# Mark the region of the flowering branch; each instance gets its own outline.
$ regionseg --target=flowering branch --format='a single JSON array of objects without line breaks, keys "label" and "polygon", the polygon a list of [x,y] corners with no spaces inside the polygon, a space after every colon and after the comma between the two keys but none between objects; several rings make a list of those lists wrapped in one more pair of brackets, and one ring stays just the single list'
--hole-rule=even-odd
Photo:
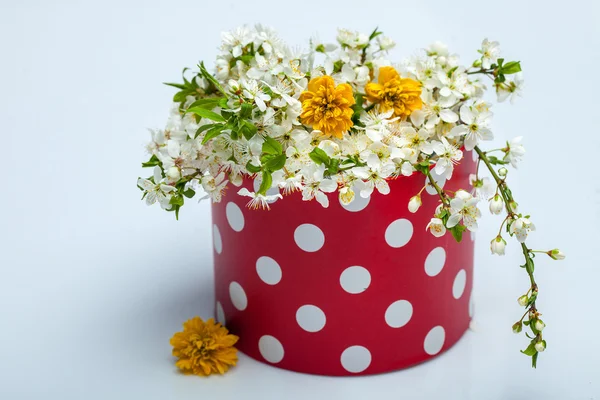
[{"label": "flowering branch", "polygon": [[[545,326],[544,322],[538,317],[542,314],[538,311],[536,304],[539,289],[534,276],[534,251],[530,250],[525,243],[528,230],[533,230],[533,224],[529,223],[528,217],[523,218],[521,214],[517,214],[517,204],[514,200],[512,193],[506,184],[505,177],[501,178],[496,171],[486,153],[477,146],[473,149],[476,151],[481,161],[486,165],[497,185],[497,190],[501,196],[508,216],[503,222],[507,221],[507,230],[511,236],[516,235],[521,245],[525,263],[522,267],[525,268],[530,280],[530,287],[526,294],[518,298],[519,304],[526,307],[526,311],[519,321],[513,325],[513,331],[517,333],[521,332],[523,324],[530,328],[534,336],[527,335],[531,340],[529,346],[521,352],[532,357],[532,367],[536,367],[538,354],[546,349],[546,342],[542,336],[542,331]],[[505,242],[500,233],[492,242],[492,252],[500,243],[502,250],[495,252],[503,255]],[[552,251],[547,253],[552,257]],[[526,315],[528,320],[523,321]]]}]

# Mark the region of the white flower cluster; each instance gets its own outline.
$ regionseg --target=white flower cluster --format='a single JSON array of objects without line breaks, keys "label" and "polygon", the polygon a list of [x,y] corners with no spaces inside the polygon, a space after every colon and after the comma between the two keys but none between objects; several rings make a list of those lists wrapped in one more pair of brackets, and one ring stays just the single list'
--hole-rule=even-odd
[{"label": "white flower cluster", "polygon": [[[157,173],[152,180],[139,180],[139,186],[145,190],[149,204],[157,197],[164,208],[179,208],[185,197],[191,197],[200,186],[213,201],[220,201],[227,183],[240,186],[245,175],[256,180],[255,193],[242,188],[238,194],[251,197],[250,206],[265,207],[285,194],[300,190],[305,201],[315,199],[324,207],[328,206],[327,193],[338,191],[341,202],[348,205],[356,196],[369,197],[375,189],[382,194],[389,193],[388,179],[401,175],[408,176],[421,168],[432,168],[438,176],[451,179],[454,166],[464,157],[461,148],[470,151],[482,141],[492,139],[490,105],[482,99],[486,89],[475,70],[461,65],[458,56],[450,53],[445,45],[436,42],[417,56],[395,66],[387,57],[387,51],[396,45],[392,40],[375,31],[370,36],[347,30],[339,30],[336,44],[324,43],[312,37],[308,51],[294,50],[284,44],[271,29],[259,25],[253,28],[242,27],[222,35],[221,51],[217,58],[215,75],[210,75],[201,71],[181,85],[174,85],[180,89],[165,129],[153,131],[148,149],[153,157],[146,165],[156,165]],[[331,77],[335,85],[348,85],[357,103],[352,107],[352,127],[339,135],[331,135],[308,124],[302,117],[303,110],[302,93],[308,91],[310,80],[325,76]],[[415,81],[420,89],[420,105],[407,115],[399,115],[394,107],[385,108],[364,93],[370,82],[376,82],[382,67],[392,67],[402,78]],[[445,226],[450,229],[461,221],[468,229],[475,230],[480,213],[475,206],[480,198],[460,190],[448,204],[449,218]],[[498,43],[484,40],[479,63],[487,69],[498,62]],[[509,162],[516,163],[523,154],[517,142],[507,154]],[[438,222],[432,221],[431,232],[441,234]]]}]

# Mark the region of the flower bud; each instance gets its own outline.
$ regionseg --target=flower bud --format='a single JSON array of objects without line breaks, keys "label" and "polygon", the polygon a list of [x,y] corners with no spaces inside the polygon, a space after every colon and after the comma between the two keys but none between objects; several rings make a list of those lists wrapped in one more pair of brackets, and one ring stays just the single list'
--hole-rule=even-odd
[{"label": "flower bud", "polygon": [[180,176],[180,172],[178,168],[174,166],[168,169],[166,174],[170,181],[175,181],[179,180]]},{"label": "flower bud", "polygon": [[411,198],[408,204],[408,208],[411,213],[416,213],[422,204],[422,203],[420,195],[416,195]]},{"label": "flower bud", "polygon": [[523,322],[519,321],[513,325],[512,328],[513,333],[519,334],[522,330],[522,323]]},{"label": "flower bud", "polygon": [[506,241],[500,236],[498,236],[492,240],[490,244],[490,247],[492,254],[503,255],[505,254]]},{"label": "flower bud", "polygon": [[510,201],[510,203],[509,204],[511,208],[514,213],[518,213],[518,203],[517,203],[514,201]]},{"label": "flower bud", "polygon": [[489,204],[489,208],[491,213],[497,215],[501,213],[503,211],[504,207],[503,201],[501,196],[497,194],[490,200]]},{"label": "flower bud", "polygon": [[542,320],[538,319],[537,319],[534,325],[535,329],[540,332],[545,328],[545,324]]},{"label": "flower bud", "polygon": [[539,342],[538,342],[534,345],[535,349],[539,352],[543,352],[546,348],[545,343],[545,341],[541,341]]},{"label": "flower bud", "polygon": [[556,260],[564,260],[565,258],[565,254],[561,251],[558,249],[549,250],[547,254],[553,259]]},{"label": "flower bud", "polygon": [[527,305],[529,301],[529,297],[527,295],[523,295],[518,298],[518,304],[522,306],[526,306]]},{"label": "flower bud", "polygon": [[499,176],[503,178],[507,176],[508,170],[504,167],[503,167],[498,170],[498,172]]}]

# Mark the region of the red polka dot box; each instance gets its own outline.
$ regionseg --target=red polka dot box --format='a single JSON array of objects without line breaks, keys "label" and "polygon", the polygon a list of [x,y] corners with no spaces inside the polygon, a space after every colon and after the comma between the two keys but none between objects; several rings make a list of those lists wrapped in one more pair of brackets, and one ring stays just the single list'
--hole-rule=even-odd
[{"label": "red polka dot box", "polygon": [[[212,204],[217,319],[240,337],[238,348],[252,358],[282,368],[306,373],[328,375],[367,375],[402,369],[431,359],[454,345],[468,328],[472,312],[470,302],[473,271],[473,244],[471,235],[466,231],[463,242],[457,243],[449,234],[437,239],[425,229],[439,202],[437,194],[429,187],[420,210],[413,215],[407,208],[408,200],[423,187],[424,178],[420,173],[390,181],[391,193],[385,196],[375,192],[368,200],[357,196],[349,206],[341,205],[335,193],[329,195],[330,205],[325,209],[315,201],[302,201],[301,194],[294,193],[274,202],[269,211],[251,210],[246,207],[247,198],[236,196],[232,188],[222,202]],[[446,183],[445,189],[469,188],[468,176],[476,167],[467,156],[464,162],[456,167],[453,178]],[[252,180],[245,180],[244,186],[252,191]]]}]

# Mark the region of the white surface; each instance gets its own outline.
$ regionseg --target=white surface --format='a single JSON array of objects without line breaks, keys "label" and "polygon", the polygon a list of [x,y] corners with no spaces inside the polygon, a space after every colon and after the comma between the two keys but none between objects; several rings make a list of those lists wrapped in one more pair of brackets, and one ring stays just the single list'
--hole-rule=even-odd
[{"label": "white surface", "polygon": [[[311,1],[294,2],[118,1],[98,2],[2,1],[0,8],[0,104],[3,171],[0,216],[0,399],[33,399],[275,399],[503,399],[600,399],[599,321],[597,288],[600,274],[597,239],[600,220],[600,185],[596,167],[600,142],[597,124],[600,33],[598,2],[586,1],[480,2],[415,1],[367,3]],[[298,44],[318,29],[322,38],[333,38],[338,25],[369,31],[377,25],[400,43],[394,54],[398,59],[435,40],[443,40],[469,61],[484,37],[501,41],[505,56],[522,60],[527,85],[525,96],[514,106],[505,104],[495,107],[494,131],[498,142],[522,134],[529,153],[519,172],[509,177],[522,210],[530,210],[539,230],[531,238],[532,247],[560,246],[569,258],[561,263],[538,259],[539,304],[547,324],[548,350],[540,357],[538,370],[531,370],[528,359],[517,351],[525,345],[524,337],[511,334],[510,325],[521,315],[516,299],[526,288],[526,277],[518,265],[521,259],[513,243],[504,258],[490,256],[487,245],[498,226],[499,219],[486,215],[477,236],[475,293],[477,332],[470,332],[452,349],[433,361],[399,372],[370,377],[334,378],[304,375],[277,369],[241,356],[239,365],[225,376],[204,379],[177,374],[168,340],[188,317],[213,315],[211,222],[208,203],[186,205],[179,221],[157,207],[146,208],[134,183],[139,174],[150,174],[139,167],[148,135],[144,128],[163,125],[173,91],[159,82],[178,80],[181,69],[203,59],[212,64],[221,32],[242,23],[259,21],[275,26],[288,42]]]}]

